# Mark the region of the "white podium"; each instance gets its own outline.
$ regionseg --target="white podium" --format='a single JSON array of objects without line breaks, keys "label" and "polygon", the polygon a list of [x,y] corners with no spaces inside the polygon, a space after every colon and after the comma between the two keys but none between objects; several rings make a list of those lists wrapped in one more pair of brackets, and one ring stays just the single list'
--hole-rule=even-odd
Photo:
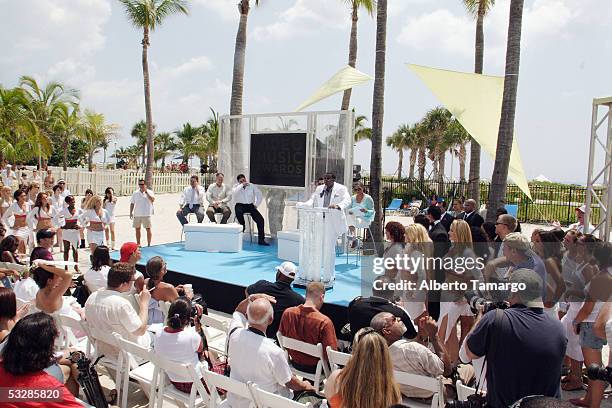
[{"label": "white podium", "polygon": [[320,281],[328,288],[333,286],[333,280],[325,277],[334,277],[335,255],[335,245],[328,249],[328,232],[325,224],[326,222],[325,215],[338,210],[331,210],[327,208],[300,207],[296,207],[298,212],[300,240],[299,251],[299,263],[298,274],[294,282],[295,286],[305,286],[314,281]]}]

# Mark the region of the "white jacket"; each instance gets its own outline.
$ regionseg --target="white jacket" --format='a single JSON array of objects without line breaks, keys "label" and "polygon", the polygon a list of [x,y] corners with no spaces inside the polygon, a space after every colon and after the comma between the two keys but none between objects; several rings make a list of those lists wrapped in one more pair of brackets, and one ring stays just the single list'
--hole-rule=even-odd
[{"label": "white jacket", "polygon": [[[333,229],[337,236],[344,234],[348,229],[345,213],[345,209],[351,206],[351,197],[346,187],[345,186],[335,182],[333,186],[329,205],[336,205],[341,209],[332,211],[326,216],[331,216],[331,221]],[[319,208],[323,207],[324,203],[324,189],[326,189],[325,184],[317,187],[309,200],[303,203],[298,203],[297,207],[300,208],[308,207]]]}]

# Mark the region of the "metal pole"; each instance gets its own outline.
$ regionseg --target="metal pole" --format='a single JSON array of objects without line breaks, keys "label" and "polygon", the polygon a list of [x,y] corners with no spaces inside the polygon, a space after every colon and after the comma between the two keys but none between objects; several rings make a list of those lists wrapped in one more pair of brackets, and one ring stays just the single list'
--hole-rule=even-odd
[{"label": "metal pole", "polygon": [[587,184],[587,188],[586,201],[585,203],[586,209],[584,217],[584,222],[585,226],[588,226],[590,221],[592,197],[593,181],[594,156],[595,152],[595,147],[597,135],[597,128],[598,106],[594,99],[592,109],[592,124],[590,141],[589,158],[588,163]]}]

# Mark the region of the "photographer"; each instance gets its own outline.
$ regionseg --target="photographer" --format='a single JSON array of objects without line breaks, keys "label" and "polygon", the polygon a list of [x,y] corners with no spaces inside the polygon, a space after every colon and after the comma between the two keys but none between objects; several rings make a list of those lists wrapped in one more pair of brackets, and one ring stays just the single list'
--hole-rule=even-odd
[{"label": "photographer", "polygon": [[487,406],[499,408],[508,406],[523,397],[530,395],[540,395],[558,397],[560,393],[559,386],[563,359],[567,342],[562,324],[543,312],[542,289],[542,280],[534,270],[519,269],[512,272],[510,276],[511,283],[524,285],[525,289],[512,294],[509,300],[510,306],[507,310],[498,309],[486,313],[466,338],[466,354],[472,359],[485,356],[487,364]]}]

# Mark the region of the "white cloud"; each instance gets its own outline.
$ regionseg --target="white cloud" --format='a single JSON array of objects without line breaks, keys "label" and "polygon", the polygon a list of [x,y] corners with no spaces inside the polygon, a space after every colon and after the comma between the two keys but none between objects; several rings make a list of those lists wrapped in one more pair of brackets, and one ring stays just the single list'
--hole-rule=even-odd
[{"label": "white cloud", "polygon": [[218,15],[224,20],[229,21],[237,21],[239,18],[239,13],[237,7],[238,0],[195,0],[195,3],[201,5],[211,11],[212,11]]},{"label": "white cloud", "polygon": [[208,57],[204,56],[197,57],[193,57],[188,61],[177,66],[165,68],[161,71],[164,75],[168,75],[170,77],[179,77],[188,75],[203,71],[209,71],[213,69],[213,63]]},{"label": "white cloud", "polygon": [[272,39],[275,40],[285,40],[297,36],[312,35],[322,28],[342,29],[346,27],[350,24],[350,11],[348,7],[343,5],[339,1],[321,0],[296,0],[294,5],[279,14],[276,22],[266,25],[259,26],[254,29],[252,34],[255,39],[260,41]]},{"label": "white cloud", "polygon": [[58,62],[51,66],[47,71],[47,75],[48,79],[67,83],[71,86],[81,86],[94,78],[96,73],[95,67],[86,63],[69,58]]}]

